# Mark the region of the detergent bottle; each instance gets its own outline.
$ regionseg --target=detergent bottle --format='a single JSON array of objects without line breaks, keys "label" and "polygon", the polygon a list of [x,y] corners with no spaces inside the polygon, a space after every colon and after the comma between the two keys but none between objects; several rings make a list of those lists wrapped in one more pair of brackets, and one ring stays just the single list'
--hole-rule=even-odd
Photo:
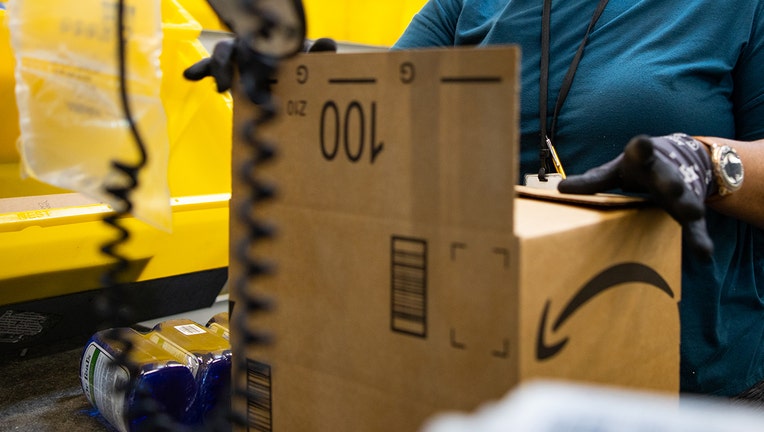
[{"label": "detergent bottle", "polygon": [[[142,400],[151,399],[159,409],[177,423],[186,423],[189,410],[196,396],[196,382],[192,371],[188,366],[189,359],[166,350],[150,340],[147,335],[130,328],[122,328],[115,331],[104,330],[93,335],[86,345],[80,362],[80,375],[82,388],[88,400],[114,428],[121,432],[128,432],[144,428],[151,415],[144,411]],[[127,359],[130,366],[119,364],[116,360],[124,351],[125,343],[132,344]]]},{"label": "detergent bottle", "polygon": [[230,404],[231,356],[231,348],[228,340],[208,328],[188,319],[174,319],[158,323],[148,335],[149,339],[162,348],[179,356],[186,356],[189,360],[188,366],[195,379],[196,385],[196,396],[188,411],[186,420],[190,425],[206,424],[210,422],[215,415],[226,409],[226,405]]}]

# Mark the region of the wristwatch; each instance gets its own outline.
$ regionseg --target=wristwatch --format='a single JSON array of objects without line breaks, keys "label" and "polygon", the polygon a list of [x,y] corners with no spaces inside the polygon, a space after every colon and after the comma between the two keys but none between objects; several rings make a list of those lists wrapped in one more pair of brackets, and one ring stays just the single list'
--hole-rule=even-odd
[{"label": "wristwatch", "polygon": [[744,177],[744,170],[742,162],[736,151],[731,147],[727,145],[720,145],[706,138],[700,137],[694,137],[709,148],[713,173],[718,186],[718,195],[723,196],[728,195],[740,189],[743,183]]}]

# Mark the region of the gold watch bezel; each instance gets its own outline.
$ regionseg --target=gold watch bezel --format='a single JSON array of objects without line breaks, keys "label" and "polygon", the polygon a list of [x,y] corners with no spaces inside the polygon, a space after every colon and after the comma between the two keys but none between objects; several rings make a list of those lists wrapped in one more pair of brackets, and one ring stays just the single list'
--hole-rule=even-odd
[{"label": "gold watch bezel", "polygon": [[[725,196],[735,192],[741,188],[744,181],[744,167],[741,159],[735,149],[727,145],[721,145],[713,141],[699,138],[695,138],[709,148],[713,174],[718,186],[718,196]],[[739,176],[732,177],[727,169],[730,164],[734,164],[739,165]]]}]

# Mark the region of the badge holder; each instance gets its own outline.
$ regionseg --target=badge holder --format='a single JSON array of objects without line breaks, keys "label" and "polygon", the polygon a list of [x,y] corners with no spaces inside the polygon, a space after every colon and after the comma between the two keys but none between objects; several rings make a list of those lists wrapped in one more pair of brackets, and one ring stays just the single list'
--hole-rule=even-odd
[{"label": "badge holder", "polygon": [[[551,141],[548,137],[544,137],[546,146],[540,150],[540,155],[541,167],[537,174],[526,174],[524,177],[524,185],[530,187],[542,189],[557,190],[557,186],[566,176],[563,166]],[[550,158],[556,173],[546,174],[548,162]]]}]

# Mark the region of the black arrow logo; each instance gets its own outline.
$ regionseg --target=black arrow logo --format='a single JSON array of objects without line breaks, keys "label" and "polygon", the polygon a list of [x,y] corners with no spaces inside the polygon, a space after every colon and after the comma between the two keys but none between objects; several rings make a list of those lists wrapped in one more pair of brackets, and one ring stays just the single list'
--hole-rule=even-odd
[{"label": "black arrow logo", "polygon": [[[601,272],[586,283],[568,304],[554,323],[551,331],[555,332],[580,308],[590,300],[607,290],[626,283],[644,283],[655,287],[666,293],[669,297],[674,298],[674,293],[668,284],[655,270],[640,263],[622,263],[609,268]],[[548,315],[551,301],[547,300],[542,314],[537,337],[536,355],[538,360],[545,360],[554,356],[569,342],[567,337],[552,345],[548,345],[545,339]]]}]

